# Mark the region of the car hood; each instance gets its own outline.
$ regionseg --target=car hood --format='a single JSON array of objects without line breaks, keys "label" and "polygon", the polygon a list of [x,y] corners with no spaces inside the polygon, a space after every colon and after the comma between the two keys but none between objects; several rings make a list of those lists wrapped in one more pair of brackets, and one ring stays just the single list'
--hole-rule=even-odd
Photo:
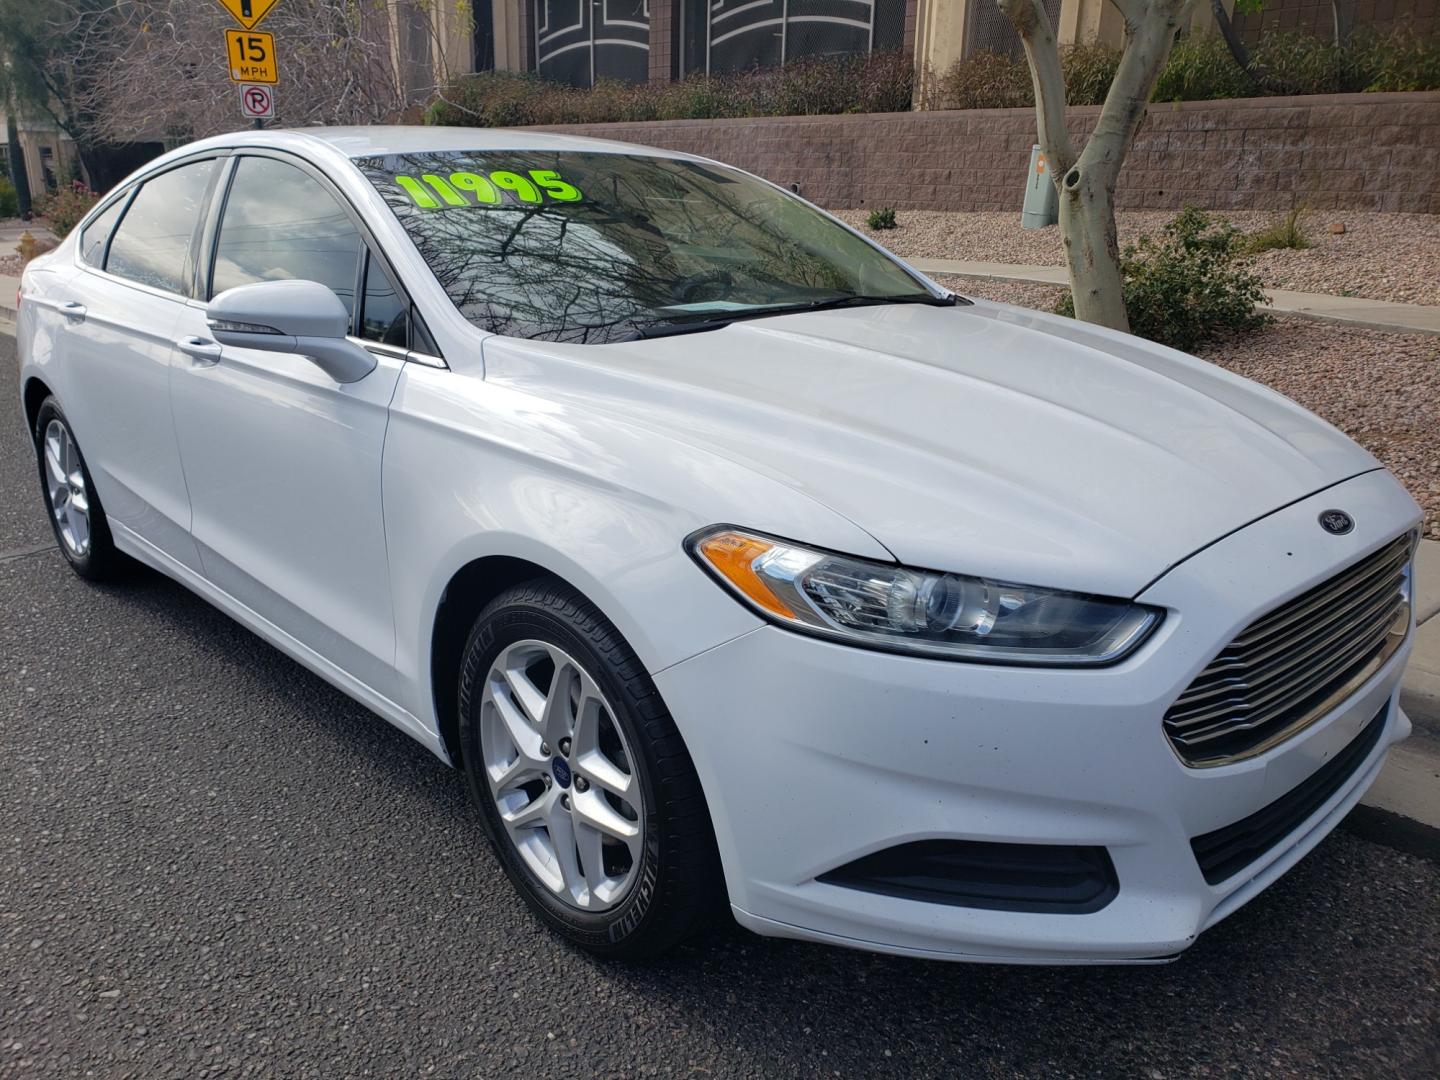
[{"label": "car hood", "polygon": [[[979,301],[960,306],[889,305],[743,321],[710,332],[601,346],[521,345],[486,351],[487,379],[544,380],[547,393],[724,456],[787,484],[858,524],[906,564],[1111,595],[1133,596],[1172,565],[1229,532],[1311,493],[1380,465],[1375,459],[1330,425],[1275,392],[1176,351],[1068,319]],[[747,525],[742,508],[719,506],[738,525]]]}]

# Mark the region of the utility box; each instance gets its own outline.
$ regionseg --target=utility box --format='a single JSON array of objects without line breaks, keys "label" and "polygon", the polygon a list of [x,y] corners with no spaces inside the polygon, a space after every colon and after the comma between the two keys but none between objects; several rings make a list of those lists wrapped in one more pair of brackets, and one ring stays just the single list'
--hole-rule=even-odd
[{"label": "utility box", "polygon": [[1042,228],[1058,223],[1058,194],[1050,175],[1047,163],[1039,145],[1032,146],[1029,172],[1022,212],[1022,228]]}]

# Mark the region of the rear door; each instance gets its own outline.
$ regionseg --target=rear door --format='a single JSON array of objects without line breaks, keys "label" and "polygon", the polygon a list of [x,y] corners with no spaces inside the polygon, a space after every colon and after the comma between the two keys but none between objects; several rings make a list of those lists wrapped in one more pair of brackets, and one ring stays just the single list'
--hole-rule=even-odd
[{"label": "rear door", "polygon": [[[404,349],[385,350],[371,373],[355,383],[338,384],[303,356],[217,346],[210,338],[203,305],[196,300],[175,329],[173,392],[175,422],[193,505],[193,532],[208,579],[272,624],[381,695],[393,699],[394,628],[381,503],[381,462],[389,405],[404,362]],[[365,248],[357,218],[337,190],[308,164],[284,155],[254,153],[236,157],[208,233],[205,295],[264,280],[308,279],[330,287],[354,314]]]},{"label": "rear door", "polygon": [[71,277],[56,302],[66,325],[58,346],[66,371],[66,391],[62,402],[84,452],[109,520],[192,569],[200,567],[190,534],[190,506],[171,417],[169,384],[172,343],[193,289],[197,237],[209,191],[220,169],[219,158],[189,161],[152,176],[122,193],[82,233],[79,253],[83,268]]}]

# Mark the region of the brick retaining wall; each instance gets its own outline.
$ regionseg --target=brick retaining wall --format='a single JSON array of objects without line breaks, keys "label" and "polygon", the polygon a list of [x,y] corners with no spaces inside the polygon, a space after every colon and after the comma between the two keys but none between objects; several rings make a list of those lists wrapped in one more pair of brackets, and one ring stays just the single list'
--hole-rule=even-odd
[{"label": "brick retaining wall", "polygon": [[[1440,92],[1251,99],[1152,105],[1123,170],[1118,195],[1120,208],[1175,208],[1189,202],[1211,209],[1288,209],[1302,204],[1318,210],[1345,209],[1440,213]],[[1033,109],[1008,109],[577,125],[546,129],[624,140],[690,152],[732,163],[785,185],[797,184],[803,196],[831,208],[893,207],[953,210],[1019,209],[1035,126]],[[1098,107],[1070,109],[1071,133],[1081,140],[1093,125]]]}]

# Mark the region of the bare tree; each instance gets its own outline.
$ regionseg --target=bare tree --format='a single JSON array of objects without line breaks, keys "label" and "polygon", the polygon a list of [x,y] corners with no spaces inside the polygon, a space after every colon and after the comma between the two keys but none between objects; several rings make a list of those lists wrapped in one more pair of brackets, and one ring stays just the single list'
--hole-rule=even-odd
[{"label": "bare tree", "polygon": [[997,0],[1022,40],[1034,83],[1039,140],[1059,192],[1059,221],[1077,318],[1119,330],[1129,330],[1124,303],[1114,211],[1114,194],[1119,172],[1145,113],[1147,101],[1168,59],[1177,32],[1188,19],[1195,0],[1111,0],[1125,19],[1125,39],[1120,63],[1092,133],[1081,152],[1076,151],[1066,125],[1066,91],[1056,35],[1040,0]]},{"label": "bare tree", "polygon": [[[92,136],[106,142],[194,138],[242,127],[237,87],[229,78],[222,31],[233,23],[213,0],[128,0],[105,7],[103,17],[95,17],[93,0],[46,0],[47,20],[71,45],[64,60],[69,69],[86,71],[84,113],[91,118]],[[262,29],[274,34],[281,82],[276,93],[278,120],[287,126],[392,122],[409,106],[429,96],[430,87],[402,88],[389,4],[384,0],[286,0],[268,15]],[[453,7],[452,17],[469,18],[467,0],[418,0],[428,12]],[[425,20],[432,36],[437,32],[434,20]],[[432,42],[416,42],[428,55]]]}]

